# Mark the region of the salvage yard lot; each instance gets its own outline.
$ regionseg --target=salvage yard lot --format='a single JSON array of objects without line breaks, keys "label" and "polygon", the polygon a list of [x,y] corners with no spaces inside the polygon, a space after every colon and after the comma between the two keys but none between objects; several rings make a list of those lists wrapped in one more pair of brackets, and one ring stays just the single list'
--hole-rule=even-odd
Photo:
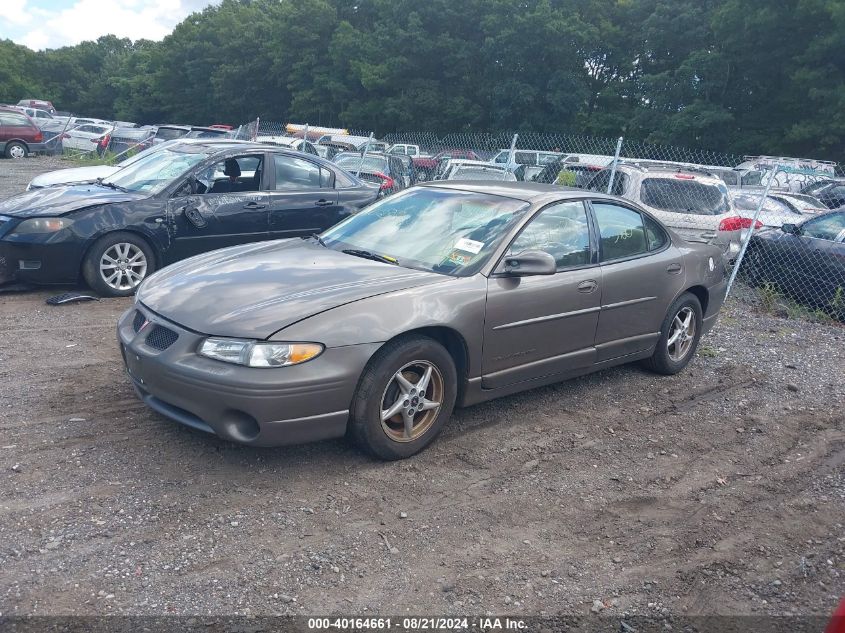
[{"label": "salvage yard lot", "polygon": [[[0,612],[4,614],[99,614],[438,613],[589,614],[598,599],[606,616],[722,613],[827,614],[845,589],[845,379],[842,328],[765,316],[743,301],[732,299],[693,363],[677,377],[658,377],[632,365],[458,411],[436,442],[421,455],[402,462],[376,463],[341,440],[288,448],[256,449],[231,444],[172,423],[141,405],[126,378],[115,338],[115,321],[131,303],[127,298],[50,308],[43,301],[57,290],[0,295]],[[34,159],[15,162],[16,178],[0,178],[0,197],[19,191],[45,163]]]}]

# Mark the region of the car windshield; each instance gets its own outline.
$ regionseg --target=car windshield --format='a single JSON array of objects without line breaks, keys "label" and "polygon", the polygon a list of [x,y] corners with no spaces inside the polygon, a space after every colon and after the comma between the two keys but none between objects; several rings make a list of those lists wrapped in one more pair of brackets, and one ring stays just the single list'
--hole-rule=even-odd
[{"label": "car windshield", "polygon": [[133,155],[129,156],[115,166],[122,168],[126,167],[145,158],[150,155],[174,145],[178,143],[178,138],[174,140],[166,141],[160,144],[149,147]]},{"label": "car windshield", "polygon": [[731,208],[727,188],[723,185],[709,184],[694,180],[694,177],[647,178],[642,182],[640,198],[643,203],[651,207],[665,211],[698,215],[719,215],[730,212]]},{"label": "car windshield", "polygon": [[363,160],[360,154],[351,154],[336,155],[334,162],[348,171],[354,172],[358,171],[360,165],[360,171],[369,172],[385,172],[387,169],[387,160],[382,158],[367,156]]},{"label": "car windshield", "polygon": [[183,146],[177,151],[170,149],[160,149],[122,169],[103,181],[104,184],[111,185],[131,191],[155,194],[166,188],[171,182],[208,157],[207,148],[200,146],[193,147],[189,146]]},{"label": "car windshield", "polygon": [[500,181],[507,180],[516,180],[515,176],[503,170],[499,169],[479,167],[457,167],[448,178],[452,180],[493,180]]},{"label": "car windshield", "polygon": [[395,260],[399,265],[454,276],[468,276],[476,273],[496,248],[505,234],[530,206],[526,202],[500,196],[425,187],[412,189],[389,197],[365,209],[322,234],[325,244],[337,250],[351,249],[365,251]]},{"label": "car windshield", "polygon": [[[763,203],[762,212],[773,214],[792,214],[800,216],[800,212],[794,210],[787,204],[781,200],[771,197],[767,197]],[[761,196],[747,195],[738,195],[734,197],[734,205],[738,210],[755,211],[760,204]]]}]

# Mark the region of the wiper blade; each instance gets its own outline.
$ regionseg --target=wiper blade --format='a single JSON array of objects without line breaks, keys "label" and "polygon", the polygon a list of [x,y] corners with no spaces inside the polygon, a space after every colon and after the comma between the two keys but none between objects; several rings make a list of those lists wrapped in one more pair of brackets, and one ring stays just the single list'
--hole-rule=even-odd
[{"label": "wiper blade", "polygon": [[342,252],[350,255],[382,262],[397,265],[398,261],[394,258],[370,252],[370,251],[354,249],[344,249]]},{"label": "wiper blade", "polygon": [[311,233],[310,235],[302,237],[303,240],[308,239],[313,239],[320,245],[324,247],[328,247],[328,246],[319,234],[315,233]]},{"label": "wiper blade", "polygon": [[117,185],[111,182],[106,182],[101,178],[97,179],[97,184],[106,187],[116,190],[122,191],[127,193],[129,190],[123,187]]}]

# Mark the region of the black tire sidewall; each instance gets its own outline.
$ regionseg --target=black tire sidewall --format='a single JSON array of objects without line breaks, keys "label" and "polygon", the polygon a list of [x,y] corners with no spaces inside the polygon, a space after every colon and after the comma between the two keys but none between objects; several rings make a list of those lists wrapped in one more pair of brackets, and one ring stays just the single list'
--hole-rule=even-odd
[{"label": "black tire sidewall", "polygon": [[[457,373],[453,359],[447,350],[435,340],[422,336],[409,336],[390,342],[378,351],[362,374],[353,403],[351,421],[351,434],[357,443],[376,457],[386,460],[404,459],[418,453],[433,441],[451,416],[457,396]],[[444,380],[444,397],[438,416],[425,434],[413,441],[404,443],[391,440],[381,427],[381,401],[385,389],[397,371],[404,365],[415,360],[425,360],[436,366]]]},{"label": "black tire sidewall", "polygon": [[[670,307],[661,326],[661,335],[658,340],[654,355],[648,360],[648,365],[652,370],[662,374],[671,375],[682,371],[689,363],[695,355],[702,335],[703,319],[703,313],[699,299],[691,293],[684,293],[676,299]],[[696,331],[692,346],[682,361],[674,361],[669,355],[667,344],[672,321],[680,310],[688,306],[692,307],[696,321]]]},{"label": "black tire sidewall", "polygon": [[132,296],[137,288],[123,291],[117,290],[107,285],[100,275],[98,264],[104,252],[115,244],[124,242],[133,244],[141,249],[147,259],[147,270],[145,278],[152,274],[156,268],[155,253],[149,244],[141,237],[128,232],[113,232],[100,237],[89,249],[83,261],[82,272],[86,283],[101,296],[114,297]]}]

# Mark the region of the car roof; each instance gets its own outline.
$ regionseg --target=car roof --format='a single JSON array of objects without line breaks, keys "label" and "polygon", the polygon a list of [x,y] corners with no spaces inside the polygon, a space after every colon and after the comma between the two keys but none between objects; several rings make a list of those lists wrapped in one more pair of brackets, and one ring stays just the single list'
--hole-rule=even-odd
[{"label": "car roof", "polygon": [[493,195],[516,199],[531,203],[543,202],[547,199],[564,196],[571,199],[604,199],[613,200],[617,198],[595,192],[543,183],[516,181],[446,181],[441,180],[428,182],[418,185],[422,187],[438,188]]}]

